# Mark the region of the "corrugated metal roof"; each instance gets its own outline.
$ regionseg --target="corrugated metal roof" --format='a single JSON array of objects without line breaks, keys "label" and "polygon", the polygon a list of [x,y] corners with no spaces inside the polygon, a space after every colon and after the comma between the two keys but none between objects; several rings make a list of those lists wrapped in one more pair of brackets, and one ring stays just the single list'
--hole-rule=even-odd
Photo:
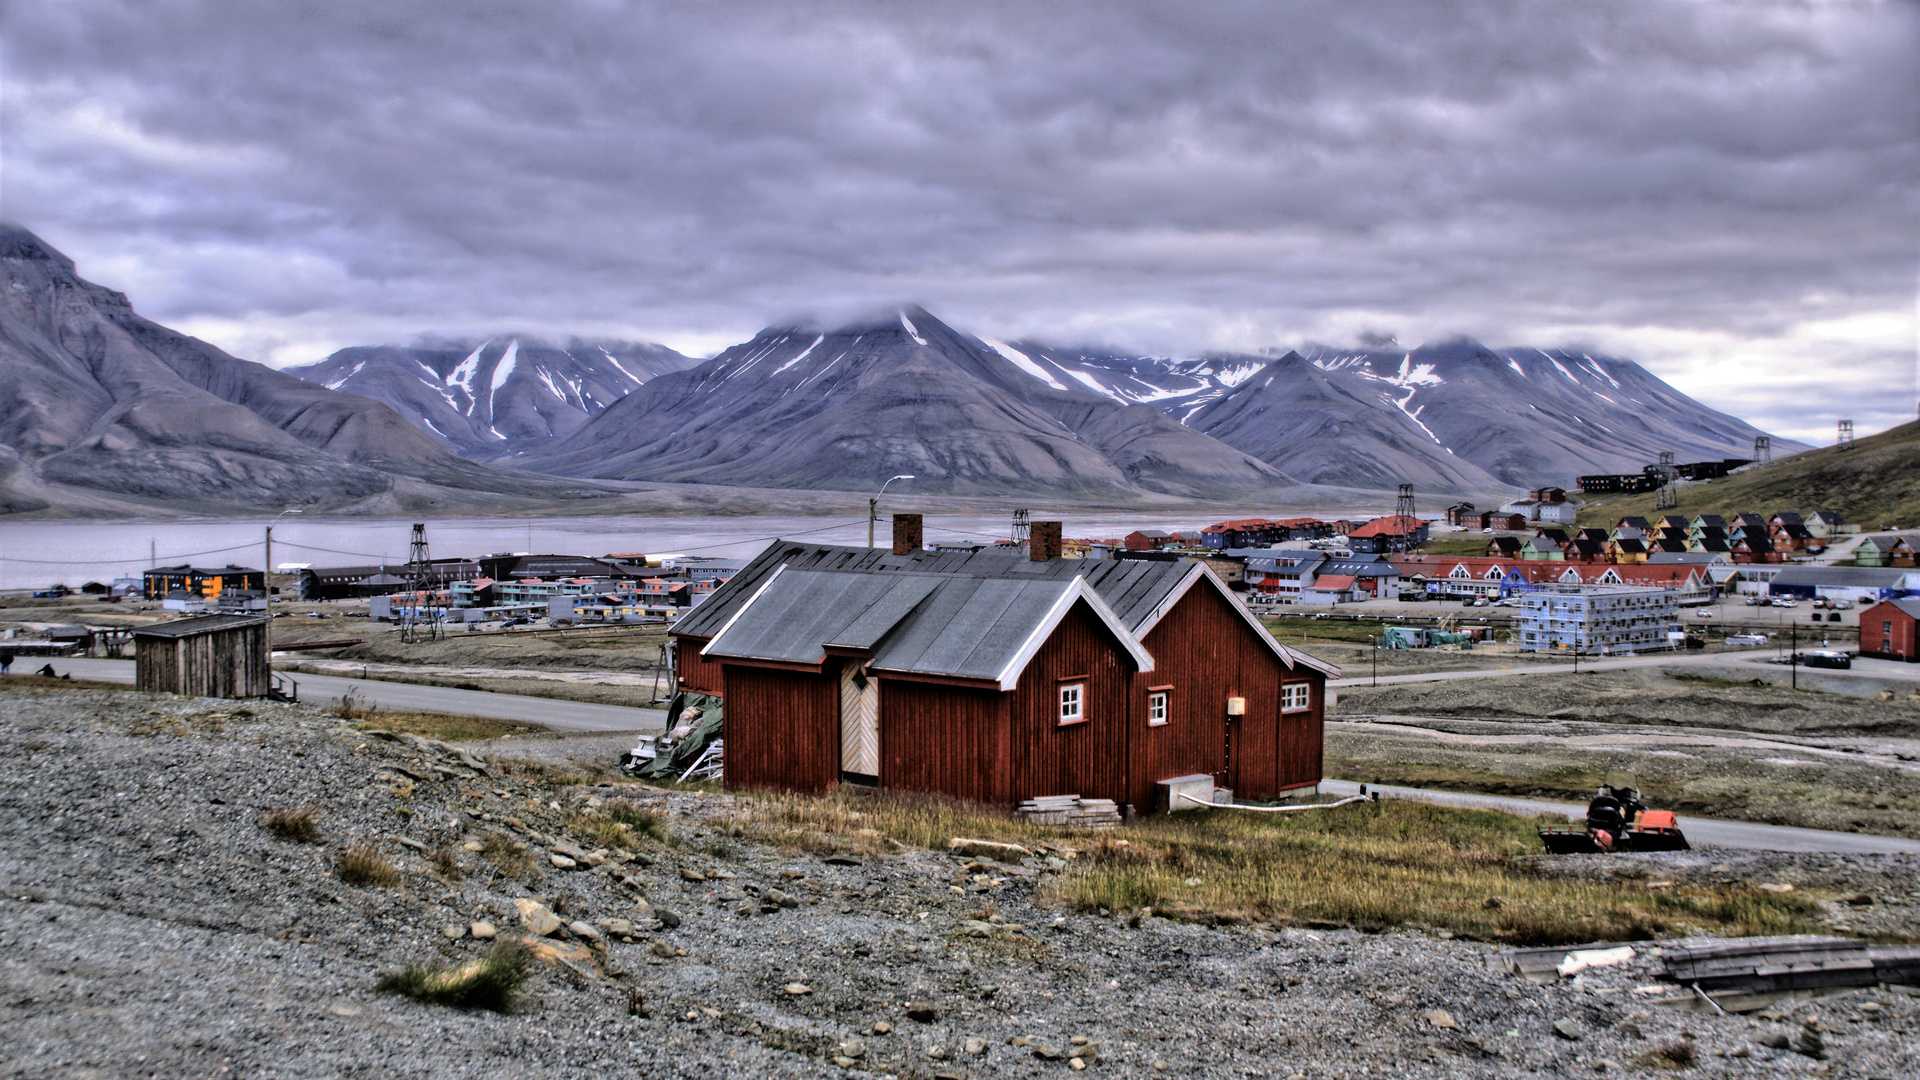
[{"label": "corrugated metal roof", "polygon": [[208,615],[136,627],[133,631],[134,636],[178,638],[263,624],[268,621],[262,616],[224,615]]},{"label": "corrugated metal roof", "polygon": [[1023,553],[986,549],[978,551],[918,551],[908,555],[893,555],[889,549],[854,548],[780,541],[769,546],[707,600],[677,623],[676,633],[703,636],[715,635],[778,567],[785,564],[790,571],[812,570],[860,573],[910,573],[1011,580],[1064,580],[1082,576],[1130,630],[1147,620],[1192,568],[1186,561],[1053,559],[1035,563]]},{"label": "corrugated metal roof", "polygon": [[757,618],[736,620],[706,648],[706,654],[809,664],[822,660],[825,644],[842,644],[869,649],[933,590],[934,584],[926,579],[788,570],[752,600]]}]

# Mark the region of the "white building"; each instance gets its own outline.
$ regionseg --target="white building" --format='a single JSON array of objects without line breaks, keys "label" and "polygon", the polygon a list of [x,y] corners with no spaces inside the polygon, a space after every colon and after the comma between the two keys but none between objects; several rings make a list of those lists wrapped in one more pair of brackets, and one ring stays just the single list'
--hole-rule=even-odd
[{"label": "white building", "polygon": [[1679,596],[1674,590],[1607,586],[1547,586],[1523,595],[1516,619],[1522,652],[1565,651],[1587,654],[1618,654],[1668,646],[1667,628],[1675,622]]}]

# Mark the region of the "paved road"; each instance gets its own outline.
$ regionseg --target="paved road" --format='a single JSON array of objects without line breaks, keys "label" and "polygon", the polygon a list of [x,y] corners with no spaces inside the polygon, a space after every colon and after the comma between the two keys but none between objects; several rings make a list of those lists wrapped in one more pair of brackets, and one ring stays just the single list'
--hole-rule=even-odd
[{"label": "paved road", "polygon": [[[387,710],[432,712],[536,723],[561,731],[627,731],[664,730],[665,711],[420,685],[307,674],[295,674],[303,700],[317,703],[344,695],[351,688],[360,699]],[[87,679],[131,684],[134,680],[134,665],[130,660],[60,659],[53,661],[56,671]]]},{"label": "paved road", "polygon": [[[1729,848],[1792,852],[1810,852],[1846,854],[1920,853],[1920,842],[1870,835],[1728,821],[1683,815],[1679,824],[1694,848]],[[1382,785],[1368,785],[1368,791],[1379,791],[1383,796],[1429,801],[1445,805],[1492,809],[1530,816],[1548,811],[1584,820],[1585,805]],[[1344,796],[1358,793],[1358,783],[1328,779],[1321,784],[1323,792]]]}]

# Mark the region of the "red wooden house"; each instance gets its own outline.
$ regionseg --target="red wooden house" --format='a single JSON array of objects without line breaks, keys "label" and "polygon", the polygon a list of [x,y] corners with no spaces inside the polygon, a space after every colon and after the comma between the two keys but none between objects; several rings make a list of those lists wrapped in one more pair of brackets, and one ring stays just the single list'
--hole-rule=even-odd
[{"label": "red wooden house", "polygon": [[1882,601],[1860,612],[1860,655],[1920,663],[1920,598],[1905,598]]},{"label": "red wooden house", "polygon": [[1240,798],[1269,799],[1319,783],[1326,679],[1338,669],[1276,643],[1212,571],[1197,562],[1059,559],[1057,523],[1035,523],[1030,555],[988,549],[976,552],[894,551],[776,542],[675,626],[676,668],[682,687],[723,698],[726,785],[821,792],[843,782],[1010,806],[1037,796],[1076,794],[1152,810],[1160,805],[1160,782],[1205,773]]}]

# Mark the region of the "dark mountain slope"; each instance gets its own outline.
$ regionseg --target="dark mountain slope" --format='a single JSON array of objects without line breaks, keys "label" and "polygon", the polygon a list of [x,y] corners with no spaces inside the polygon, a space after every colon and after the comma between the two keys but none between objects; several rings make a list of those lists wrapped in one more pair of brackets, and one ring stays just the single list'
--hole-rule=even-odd
[{"label": "dark mountain slope", "polygon": [[554,346],[523,336],[507,335],[480,342],[465,341],[407,346],[377,346],[342,349],[319,363],[285,369],[287,373],[329,388],[381,401],[460,455],[479,460],[498,459],[572,435],[609,405],[656,376],[692,367],[697,361],[659,344],[574,339]]},{"label": "dark mountain slope", "polygon": [[1194,496],[1269,490],[1288,482],[1278,471],[1184,427],[1152,407],[1123,405],[1089,392],[1055,389],[1030,377],[977,339],[960,334],[919,308],[833,330],[774,328],[688,371],[658,377],[629,395],[552,451],[527,458],[528,466],[592,477],[863,490],[897,473],[914,474],[918,491],[982,494],[1042,492],[1109,496],[1139,490]]},{"label": "dark mountain slope", "polygon": [[138,316],[124,295],[80,280],[71,261],[22,228],[0,225],[0,438],[14,464],[4,481],[25,504],[46,499],[40,488],[53,485],[154,503],[202,506],[347,506],[377,498],[397,499],[396,509],[460,496],[540,498],[559,487],[537,477],[475,465],[450,453],[380,403],[331,391],[223,352]]}]

